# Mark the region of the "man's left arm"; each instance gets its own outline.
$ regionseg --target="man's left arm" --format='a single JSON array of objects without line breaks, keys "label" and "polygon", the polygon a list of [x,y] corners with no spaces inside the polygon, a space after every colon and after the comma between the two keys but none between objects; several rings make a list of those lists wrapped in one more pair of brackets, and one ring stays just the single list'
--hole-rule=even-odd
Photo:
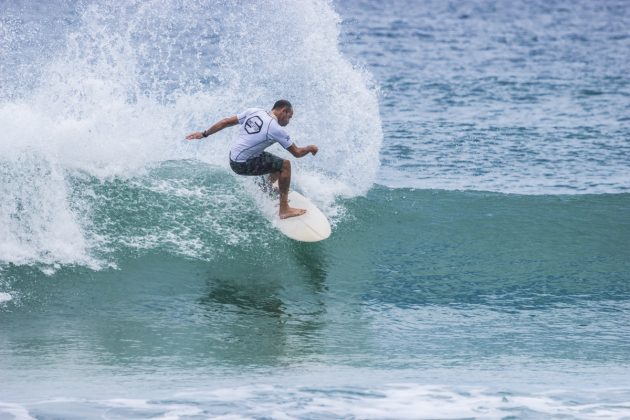
[{"label": "man's left arm", "polygon": [[294,143],[285,150],[288,150],[295,158],[300,158],[310,153],[313,155],[316,155],[318,151],[318,147],[315,145],[310,145],[303,147],[299,147]]}]

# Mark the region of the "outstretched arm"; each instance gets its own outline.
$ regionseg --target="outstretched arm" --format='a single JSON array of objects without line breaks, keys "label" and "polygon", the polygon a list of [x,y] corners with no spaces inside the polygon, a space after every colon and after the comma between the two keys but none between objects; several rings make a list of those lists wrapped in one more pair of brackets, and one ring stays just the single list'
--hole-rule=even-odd
[{"label": "outstretched arm", "polygon": [[299,147],[295,145],[297,144],[292,144],[291,146],[286,149],[294,156],[298,158],[300,158],[310,153],[314,156],[318,151],[318,147],[314,145],[310,145],[303,147]]},{"label": "outstretched arm", "polygon": [[219,121],[206,130],[202,132],[194,132],[190,134],[185,138],[188,140],[195,140],[204,138],[221,130],[228,127],[233,126],[238,124],[238,119],[236,115],[229,117],[225,118]]}]

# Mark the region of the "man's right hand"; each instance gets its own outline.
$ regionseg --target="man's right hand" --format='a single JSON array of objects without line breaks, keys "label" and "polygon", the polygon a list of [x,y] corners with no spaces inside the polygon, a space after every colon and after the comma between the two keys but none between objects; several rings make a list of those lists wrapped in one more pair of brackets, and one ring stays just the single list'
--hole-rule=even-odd
[{"label": "man's right hand", "polygon": [[196,140],[204,138],[202,132],[195,132],[190,134],[185,138],[188,140]]}]

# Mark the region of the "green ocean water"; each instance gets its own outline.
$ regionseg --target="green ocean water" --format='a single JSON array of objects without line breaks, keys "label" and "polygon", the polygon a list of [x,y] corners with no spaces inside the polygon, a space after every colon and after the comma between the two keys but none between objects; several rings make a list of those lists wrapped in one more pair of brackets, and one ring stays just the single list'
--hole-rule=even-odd
[{"label": "green ocean water", "polygon": [[[19,401],[31,416],[63,418],[113,416],[128,417],[197,411],[203,416],[237,412],[256,418],[277,409],[308,417],[317,413],[355,413],[356,406],[294,411],[294,404],[309,404],[317,394],[336,407],[352,393],[364,404],[376,404],[376,410],[396,410],[398,398],[411,398],[435,408],[436,391],[451,399],[464,394],[446,413],[476,409],[479,398],[502,399],[515,393],[543,399],[538,392],[551,386],[569,394],[554,395],[552,412],[572,412],[565,400],[579,400],[580,411],[598,391],[619,402],[627,373],[630,340],[627,334],[630,261],[630,194],[554,196],[529,196],[467,191],[420,190],[374,186],[367,195],[337,202],[343,209],[328,240],[312,244],[296,242],[282,236],[258,210],[241,180],[211,167],[185,161],[168,163],[139,178],[104,181],[76,175],[71,183],[84,206],[97,209],[93,235],[101,238],[100,248],[90,251],[98,257],[99,270],[79,265],[4,265],[1,272],[2,288],[11,298],[1,303],[0,372],[3,402]],[[428,382],[444,387],[431,390],[416,384],[398,391],[382,387],[390,383],[420,384]],[[618,408],[598,405],[597,410],[615,413]],[[4,413],[16,412],[14,406],[4,403]],[[191,184],[204,192],[191,194]]]},{"label": "green ocean water", "polygon": [[[112,241],[100,257],[116,267],[95,271],[81,266],[47,267],[3,266],[3,287],[13,298],[2,304],[3,339],[0,349],[5,384],[18,393],[31,386],[31,375],[11,375],[11,371],[43,371],[50,381],[62,370],[65,377],[122,376],[164,371],[178,378],[200,370],[214,373],[262,371],[316,364],[407,370],[449,368],[456,364],[483,369],[533,364],[550,367],[569,364],[579,367],[628,362],[630,343],[627,334],[630,261],[630,194],[586,196],[523,196],[492,193],[402,189],[375,186],[367,195],[339,203],[346,209],[329,240],[316,244],[297,243],[282,236],[253,208],[240,214],[237,234],[251,233],[247,240],[230,243],[225,232],[213,230],[212,225],[228,226],[235,210],[221,212],[209,205],[190,206],[190,198],[156,193],[137,181],[97,183],[91,186],[108,205],[98,224],[120,240]],[[235,178],[209,168],[190,182],[212,189],[214,184],[233,192],[245,208],[251,205]],[[130,246],[157,225],[166,239],[147,248]],[[176,231],[185,245],[196,239],[204,242],[202,250],[178,246],[174,239]],[[170,166],[166,174],[188,174],[186,165],[179,172]],[[195,199],[214,201],[212,191]],[[209,225],[198,222],[205,217],[215,217]],[[179,185],[176,177],[161,180]]]}]

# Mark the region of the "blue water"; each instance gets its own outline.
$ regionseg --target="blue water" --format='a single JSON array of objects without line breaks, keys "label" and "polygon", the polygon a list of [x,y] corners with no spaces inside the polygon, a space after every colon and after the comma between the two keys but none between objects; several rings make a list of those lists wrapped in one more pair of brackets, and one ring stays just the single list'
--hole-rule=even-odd
[{"label": "blue water", "polygon": [[[50,2],[2,2],[0,8],[0,419],[111,418],[630,418],[630,75],[630,5],[622,1],[485,2],[343,1],[286,2],[60,1]],[[249,106],[269,106],[280,96],[293,101],[296,114],[287,128],[298,144],[319,144],[318,156],[294,160],[294,187],[313,199],[334,224],[331,238],[318,244],[296,243],[281,235],[263,215],[253,183],[230,173],[226,160],[232,129],[191,145],[182,137]]]}]

